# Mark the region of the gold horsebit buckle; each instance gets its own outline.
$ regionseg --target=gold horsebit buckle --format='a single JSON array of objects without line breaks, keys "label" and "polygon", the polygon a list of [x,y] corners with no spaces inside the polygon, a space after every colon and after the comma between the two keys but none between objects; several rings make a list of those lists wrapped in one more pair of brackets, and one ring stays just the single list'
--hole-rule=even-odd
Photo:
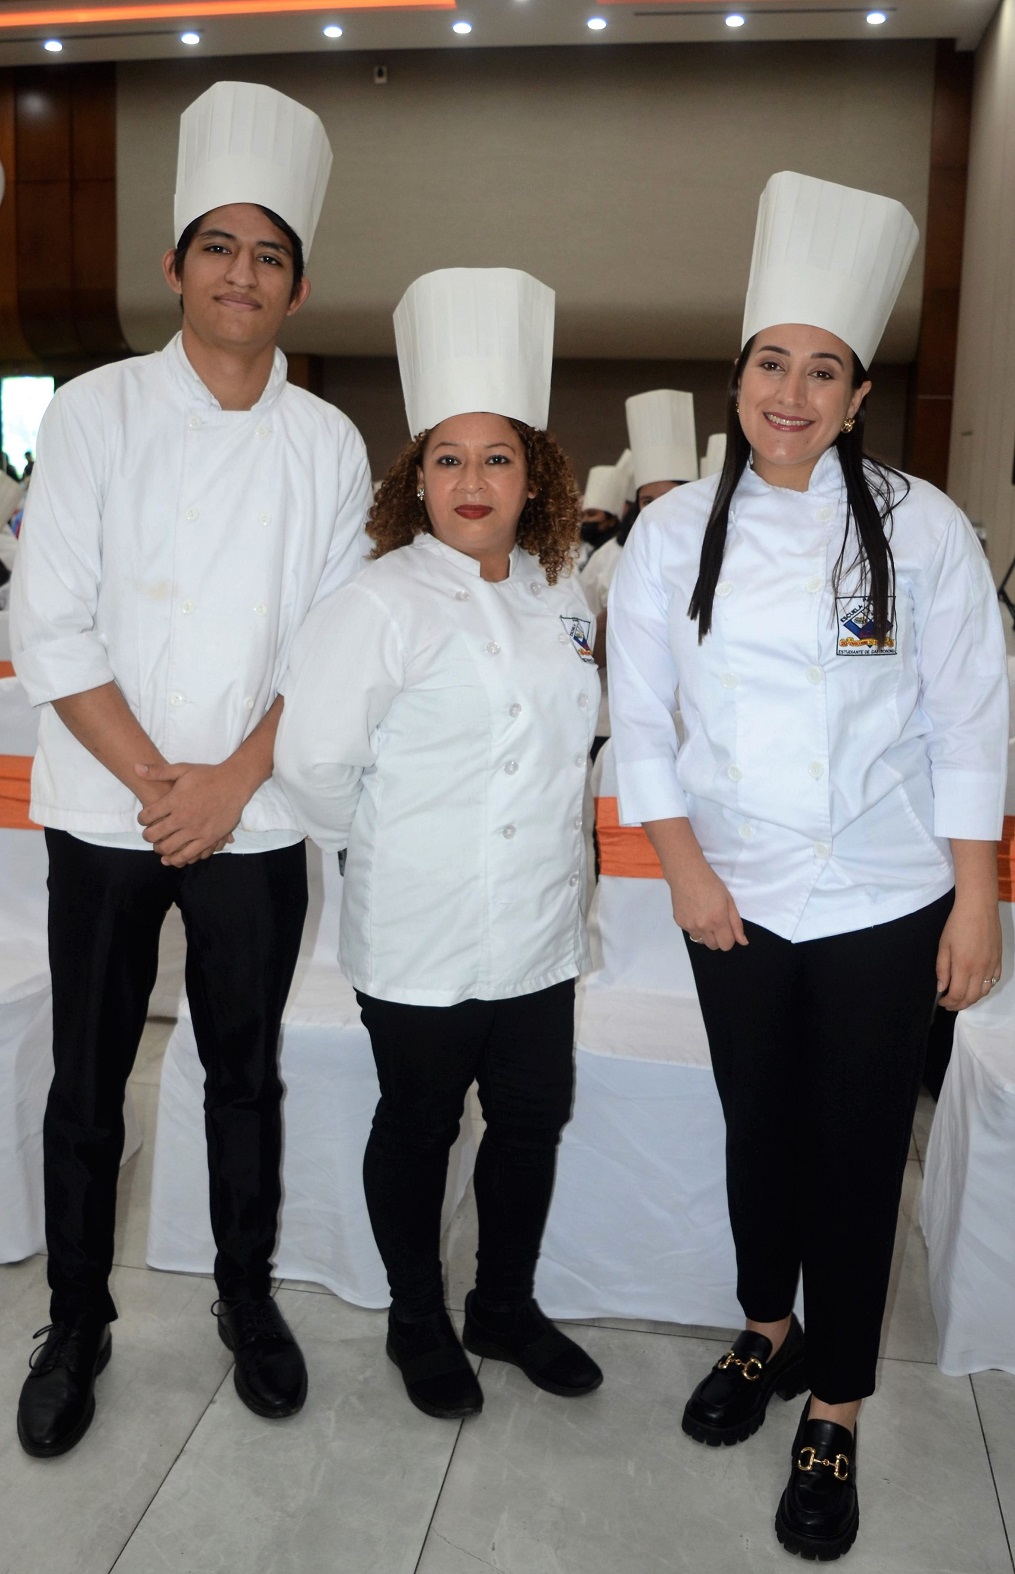
[{"label": "gold horsebit buckle", "polygon": [[[811,1471],[817,1466],[831,1468],[836,1480],[841,1481],[849,1480],[849,1457],[839,1452],[834,1459],[818,1457],[814,1448],[808,1445],[801,1448],[796,1468],[806,1473]],[[805,1455],[810,1455],[808,1462],[804,1463]]]},{"label": "gold horsebit buckle", "polygon": [[[731,1366],[739,1367],[744,1378],[749,1381],[757,1381],[763,1371],[763,1363],[756,1357],[750,1357],[746,1361],[736,1356],[732,1348],[717,1364],[717,1369],[726,1370]],[[752,1367],[757,1369],[752,1371]]]}]

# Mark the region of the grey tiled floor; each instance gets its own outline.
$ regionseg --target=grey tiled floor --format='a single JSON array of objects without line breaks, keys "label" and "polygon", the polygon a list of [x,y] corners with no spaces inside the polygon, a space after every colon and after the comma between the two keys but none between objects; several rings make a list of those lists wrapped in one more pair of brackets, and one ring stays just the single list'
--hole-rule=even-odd
[{"label": "grey tiled floor", "polygon": [[[770,1528],[787,1465],[797,1406],[774,1401],[764,1428],[749,1444],[729,1450],[705,1450],[682,1435],[679,1424],[684,1395],[724,1346],[723,1331],[603,1319],[576,1332],[607,1372],[601,1392],[570,1404],[537,1391],[515,1370],[485,1361],[479,1370],[487,1402],[482,1416],[460,1425],[430,1421],[409,1406],[383,1348],[384,1315],[356,1309],[309,1286],[283,1283],[278,1297],[309,1358],[312,1390],[303,1413],[281,1425],[260,1421],[241,1406],[208,1310],[214,1291],[209,1280],[146,1270],[144,1252],[157,1081],[168,1025],[149,1024],[134,1081],[134,1096],[147,1141],[122,1174],[113,1290],[121,1311],[112,1363],[99,1382],[96,1422],[79,1449],[44,1463],[24,1456],[14,1436],[13,1413],[33,1330],[46,1318],[44,1259],[0,1269],[0,1399],[7,1422],[0,1430],[0,1574],[411,1574],[760,1574],[792,1568]],[[936,1336],[927,1298],[925,1253],[915,1218],[931,1107],[920,1110],[907,1178],[878,1392],[863,1410],[860,1474],[863,1528],[846,1566],[850,1574],[1012,1574],[1015,1531],[1015,1378],[995,1371],[967,1379],[944,1378],[934,1364]],[[469,1197],[449,1232],[450,1301],[460,1309],[476,1236]]]}]

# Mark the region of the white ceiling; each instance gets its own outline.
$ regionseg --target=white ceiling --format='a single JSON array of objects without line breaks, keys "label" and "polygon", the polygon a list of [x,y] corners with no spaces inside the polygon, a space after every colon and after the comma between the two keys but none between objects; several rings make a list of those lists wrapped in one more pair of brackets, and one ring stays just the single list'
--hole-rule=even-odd
[{"label": "white ceiling", "polygon": [[[747,41],[932,38],[954,38],[960,49],[975,49],[999,0],[884,0],[885,25],[873,27],[865,20],[873,0],[684,0],[491,0],[438,0],[405,8],[362,0],[344,6],[340,0],[305,0],[312,9],[272,15],[244,16],[244,0],[224,0],[240,14],[214,17],[198,15],[203,1],[189,0],[162,0],[175,12],[171,18],[69,23],[53,20],[53,13],[81,10],[126,11],[144,5],[147,0],[0,0],[0,66],[77,61],[120,60],[365,50],[380,56],[395,50],[412,49],[625,44],[727,41],[731,48]],[[201,35],[196,47],[182,45],[179,34],[189,27]],[[734,9],[745,17],[745,25],[733,31],[723,20]],[[55,37],[64,41],[62,54],[45,53],[42,41]],[[468,37],[454,35],[451,24],[467,19],[474,27]],[[322,33],[329,22],[343,26],[343,37],[329,41]],[[586,25],[590,16],[606,18],[607,28],[593,33]],[[299,0],[279,0],[280,7],[291,7]]]}]

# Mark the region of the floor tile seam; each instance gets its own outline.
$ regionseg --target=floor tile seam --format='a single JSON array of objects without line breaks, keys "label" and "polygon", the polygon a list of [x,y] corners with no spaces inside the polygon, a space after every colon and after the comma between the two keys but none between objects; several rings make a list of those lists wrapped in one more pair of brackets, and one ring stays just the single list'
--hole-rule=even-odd
[{"label": "floor tile seam", "polygon": [[[442,1498],[457,1450],[462,1437],[464,1419],[458,1421],[456,1433],[434,1502],[433,1508],[424,1531],[418,1556],[413,1566],[413,1574],[419,1574],[426,1547]],[[476,1371],[477,1380],[482,1372],[485,1358],[480,1358]]]},{"label": "floor tile seam", "polygon": [[1000,1520],[1013,1570],[1015,1572],[1015,1548],[1013,1548],[1012,1535],[1007,1522],[995,1471],[989,1443],[987,1439],[979,1402],[971,1374],[967,1379],[969,1383],[978,1422],[980,1429],[999,1512]]}]

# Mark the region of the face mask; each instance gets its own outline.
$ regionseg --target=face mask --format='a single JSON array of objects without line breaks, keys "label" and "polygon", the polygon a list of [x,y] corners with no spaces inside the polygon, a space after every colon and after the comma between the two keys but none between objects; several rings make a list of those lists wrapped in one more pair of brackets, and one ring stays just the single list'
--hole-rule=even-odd
[{"label": "face mask", "polygon": [[590,522],[582,524],[580,529],[581,539],[585,543],[594,545],[603,543],[612,533],[614,527],[604,527],[597,523]]}]

